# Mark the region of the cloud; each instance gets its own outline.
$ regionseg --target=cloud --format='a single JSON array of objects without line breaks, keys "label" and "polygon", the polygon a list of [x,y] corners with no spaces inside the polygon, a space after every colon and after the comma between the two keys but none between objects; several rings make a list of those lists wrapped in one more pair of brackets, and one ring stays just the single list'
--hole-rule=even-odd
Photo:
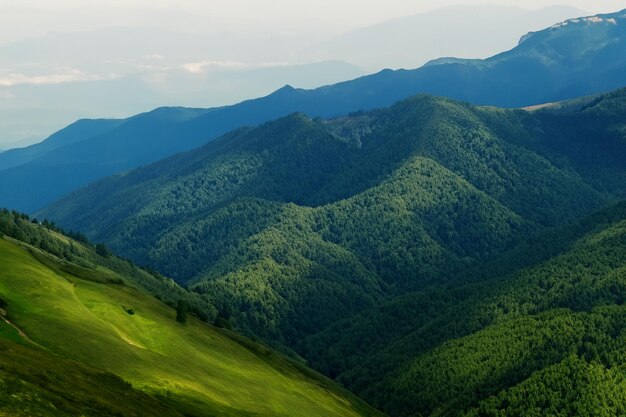
[{"label": "cloud", "polygon": [[66,71],[56,73],[36,75],[28,75],[14,72],[5,74],[0,74],[0,86],[9,87],[26,84],[35,85],[46,85],[67,83],[85,81],[93,81],[116,78],[113,74],[105,77],[96,75],[92,75],[86,74],[79,70],[74,69],[70,69]]},{"label": "cloud", "polygon": [[188,72],[196,74],[198,73],[202,73],[209,69],[242,69],[248,66],[244,63],[236,61],[222,61],[206,60],[201,62],[186,63],[181,65],[181,68]]},{"label": "cloud", "polygon": [[203,73],[211,69],[251,70],[261,68],[269,68],[284,67],[294,65],[286,61],[276,62],[246,63],[238,61],[221,61],[207,60],[203,61],[183,64],[179,67],[190,73],[195,74]]}]

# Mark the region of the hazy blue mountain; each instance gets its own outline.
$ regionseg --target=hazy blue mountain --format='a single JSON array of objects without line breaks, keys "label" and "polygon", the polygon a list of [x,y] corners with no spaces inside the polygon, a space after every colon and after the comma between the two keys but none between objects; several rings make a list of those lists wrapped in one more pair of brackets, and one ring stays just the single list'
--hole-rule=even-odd
[{"label": "hazy blue mountain", "polygon": [[86,119],[80,120],[57,132],[52,135],[46,140],[34,145],[23,148],[9,149],[0,157],[0,171],[27,163],[43,155],[56,149],[82,141],[112,129],[123,123],[121,120],[108,119],[95,120]]},{"label": "hazy blue mountain", "polygon": [[[266,95],[288,83],[310,88],[355,78],[367,73],[353,65],[336,60],[295,65],[279,63],[262,65],[228,61],[222,62],[198,59],[191,61],[171,64],[158,58],[144,58],[138,62],[129,62],[130,69],[109,68],[110,64],[101,63],[101,72],[91,74],[92,68],[83,70],[71,69],[38,77],[50,79],[49,83],[35,83],[27,81],[38,74],[22,74],[25,81],[10,85],[0,85],[0,143],[16,140],[31,139],[28,144],[36,143],[52,131],[78,118],[92,118],[96,117],[121,118],[149,109],[172,103],[189,107],[209,107],[235,103],[248,98]],[[48,66],[55,66],[44,61],[39,71],[44,72]],[[66,82],[54,82],[55,78],[67,78]],[[106,71],[116,71],[114,78]],[[112,39],[124,38],[119,34]],[[60,103],[58,97],[66,97]],[[81,61],[75,66],[80,69]],[[84,34],[74,34],[78,38]]]},{"label": "hazy blue mountain", "polygon": [[483,104],[493,104],[510,107],[529,105],[535,103],[562,100],[626,85],[626,11],[578,19],[572,19],[544,30],[524,36],[516,48],[483,61],[472,60],[442,59],[431,62],[422,69],[422,78],[433,83],[433,88],[444,94],[454,94],[457,98]]},{"label": "hazy blue mountain", "polygon": [[[65,135],[59,132],[40,144],[6,153],[6,157],[14,154],[16,158],[28,158],[42,147],[49,150],[42,156],[21,165],[7,167],[0,176],[0,201],[8,206],[30,211],[40,207],[64,194],[96,179],[162,158],[183,149],[193,148],[207,140],[200,131],[196,136],[182,136],[176,141],[171,140],[175,128],[189,119],[209,111],[203,109],[161,108],[125,120],[105,121],[100,124],[108,128],[96,134],[90,134],[85,141],[74,135]],[[56,140],[60,137],[64,140],[66,146],[55,146]],[[83,121],[90,129],[99,123],[92,121]],[[10,166],[11,159],[7,158],[6,165]],[[68,128],[70,133],[78,130]],[[0,161],[4,162],[5,154]]]},{"label": "hazy blue mountain", "polygon": [[[66,193],[101,177],[152,162],[177,152],[189,150],[226,132],[245,125],[255,125],[299,110],[311,116],[332,117],[356,111],[387,106],[399,100],[419,92],[426,92],[476,103],[508,107],[527,106],[607,90],[626,85],[626,11],[618,13],[568,21],[525,36],[516,48],[485,60],[439,59],[415,70],[386,70],[376,74],[337,84],[310,90],[297,89],[287,86],[266,97],[243,102],[236,105],[199,111],[179,109],[175,112],[182,118],[160,117],[168,110],[159,110],[132,119],[115,129],[86,141],[57,150],[25,165],[3,172],[0,181],[0,204],[28,211],[40,208]],[[33,188],[25,192],[26,185]]]},{"label": "hazy blue mountain", "polygon": [[575,17],[590,14],[571,6],[555,6],[532,10],[494,4],[476,5],[466,5],[458,4],[357,29],[305,49],[299,56],[317,60],[340,59],[345,60],[373,72],[385,68],[416,68],[431,60],[444,56],[475,58],[485,58],[510,48],[518,42],[520,34],[542,29],[554,23]]},{"label": "hazy blue mountain", "polygon": [[[249,98],[266,95],[286,84],[310,88],[351,79],[387,68],[417,68],[429,60],[443,56],[483,58],[512,47],[522,34],[568,18],[588,14],[571,7],[563,6],[530,11],[519,8],[489,5],[485,6],[453,6],[368,27],[336,37],[346,29],[281,31],[277,28],[252,36],[248,33],[221,32],[206,22],[200,31],[175,29],[153,23],[148,27],[126,25],[79,31],[78,27],[89,27],[79,22],[34,37],[24,38],[3,26],[6,36],[0,36],[0,143],[31,138],[34,144],[54,131],[79,118],[124,117],[153,108],[172,104],[189,107],[210,107],[236,103]],[[178,17],[189,25],[200,16]],[[60,96],[69,99],[58,102]]]},{"label": "hazy blue mountain", "polygon": [[16,140],[10,140],[4,143],[0,144],[3,152],[7,150],[27,147],[34,144],[41,142],[41,137],[27,137],[22,139]]}]

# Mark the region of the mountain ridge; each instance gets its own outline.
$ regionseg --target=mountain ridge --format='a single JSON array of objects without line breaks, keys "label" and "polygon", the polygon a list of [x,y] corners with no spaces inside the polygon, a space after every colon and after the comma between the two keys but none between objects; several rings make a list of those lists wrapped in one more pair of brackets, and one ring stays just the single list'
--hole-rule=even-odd
[{"label": "mountain ridge", "polygon": [[[182,123],[146,119],[143,130],[133,131],[130,124],[125,131],[123,125],[103,143],[94,143],[89,155],[102,155],[101,159],[82,166],[70,157],[63,162],[74,167],[71,172],[59,174],[71,177],[71,181],[63,177],[56,182],[67,184],[54,192],[49,181],[54,181],[53,162],[44,156],[11,172],[4,172],[0,184],[0,204],[32,212],[44,206],[62,195],[99,178],[149,163],[175,153],[190,150],[226,132],[244,125],[255,125],[298,111],[303,112],[312,117],[335,117],[353,112],[387,106],[416,93],[432,93],[475,103],[512,107],[527,106],[606,91],[626,85],[626,58],[620,45],[626,42],[621,18],[616,25],[603,23],[580,27],[566,27],[550,32],[543,31],[545,39],[525,42],[512,50],[481,61],[460,61],[428,65],[415,70],[382,71],[376,74],[312,90],[282,89],[265,97],[246,101],[234,106],[213,109]],[[27,185],[38,189],[30,195],[41,195],[36,201],[19,191]],[[116,144],[115,135],[126,138],[125,147],[134,144],[132,153]],[[151,130],[159,122],[163,128],[158,133]],[[586,59],[578,59],[584,49]],[[581,42],[586,37],[595,41]],[[608,42],[595,42],[603,38]],[[68,156],[74,152],[67,148]],[[83,141],[83,147],[90,141]]]},{"label": "mountain ridge", "polygon": [[[530,111],[481,107],[421,94],[386,108],[330,120],[312,119],[300,112],[255,128],[239,129],[188,153],[179,154],[149,166],[101,181],[70,195],[37,215],[55,220],[68,229],[79,230],[141,264],[149,264],[191,288],[214,299],[220,313],[231,317],[243,330],[300,350],[302,338],[331,324],[338,317],[354,313],[382,301],[422,287],[443,285],[460,271],[498,256],[501,252],[545,228],[564,225],[625,196],[624,147],[620,128],[626,89],[563,106],[559,109]],[[315,308],[306,302],[313,298],[319,301]]]}]

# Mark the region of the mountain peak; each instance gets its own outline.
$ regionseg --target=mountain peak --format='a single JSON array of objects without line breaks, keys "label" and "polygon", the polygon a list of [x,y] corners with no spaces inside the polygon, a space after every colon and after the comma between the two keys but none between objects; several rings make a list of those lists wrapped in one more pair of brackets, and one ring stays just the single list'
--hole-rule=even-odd
[{"label": "mountain peak", "polygon": [[558,29],[569,25],[580,24],[584,24],[588,25],[605,23],[608,24],[617,25],[619,20],[626,18],[626,14],[614,13],[615,14],[597,15],[585,17],[569,19],[563,22],[551,26],[548,30]]},{"label": "mountain peak", "polygon": [[566,27],[576,25],[595,25],[600,24],[618,26],[626,17],[626,9],[614,13],[606,14],[599,14],[591,16],[582,17],[569,19],[553,25],[546,29],[540,31],[530,32],[520,38],[519,44],[523,43],[535,35],[539,33],[563,29]]},{"label": "mountain peak", "polygon": [[275,94],[288,93],[290,93],[296,91],[296,89],[292,86],[288,84],[287,84],[275,91]]}]

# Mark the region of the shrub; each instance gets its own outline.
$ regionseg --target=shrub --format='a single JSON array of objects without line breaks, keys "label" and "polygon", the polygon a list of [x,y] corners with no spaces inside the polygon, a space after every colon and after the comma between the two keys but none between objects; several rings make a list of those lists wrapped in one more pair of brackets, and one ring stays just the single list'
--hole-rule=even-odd
[{"label": "shrub", "polygon": [[181,323],[186,323],[187,315],[189,307],[188,306],[187,302],[183,300],[179,300],[178,303],[176,311],[176,320]]}]

